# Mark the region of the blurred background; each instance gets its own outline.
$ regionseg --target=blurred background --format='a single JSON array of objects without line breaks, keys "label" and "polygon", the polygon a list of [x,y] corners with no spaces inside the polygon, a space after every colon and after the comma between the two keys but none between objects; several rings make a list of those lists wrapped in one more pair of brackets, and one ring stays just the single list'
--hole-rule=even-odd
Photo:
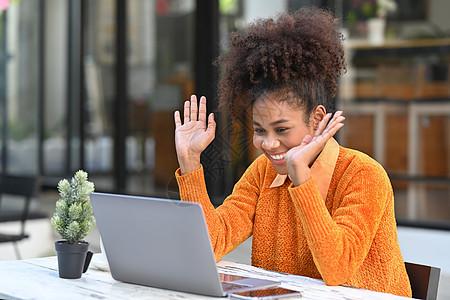
[{"label": "blurred background", "polygon": [[[334,109],[343,109],[346,116],[346,125],[336,136],[341,145],[361,150],[374,158],[384,166],[391,178],[395,193],[397,222],[416,236],[422,230],[432,230],[441,234],[433,249],[443,249],[445,241],[450,241],[450,51],[450,0],[440,0],[323,0],[2,0],[0,6],[0,169],[1,175],[31,175],[41,178],[40,196],[33,202],[32,208],[52,215],[57,198],[56,186],[59,179],[71,177],[76,170],[84,169],[95,184],[96,191],[175,198],[179,196],[173,172],[178,168],[174,146],[173,114],[191,94],[207,95],[209,111],[215,112],[218,123],[216,138],[202,156],[209,193],[213,203],[219,206],[245,169],[258,154],[251,144],[252,126],[245,112],[233,124],[217,110],[217,84],[221,71],[212,64],[219,54],[226,49],[230,33],[243,28],[254,19],[313,5],[329,9],[339,20],[338,26],[345,37],[347,72],[341,79]],[[42,233],[47,226],[32,220],[28,228]],[[4,254],[7,259],[15,258],[13,254]],[[43,254],[28,254],[24,257]]]}]

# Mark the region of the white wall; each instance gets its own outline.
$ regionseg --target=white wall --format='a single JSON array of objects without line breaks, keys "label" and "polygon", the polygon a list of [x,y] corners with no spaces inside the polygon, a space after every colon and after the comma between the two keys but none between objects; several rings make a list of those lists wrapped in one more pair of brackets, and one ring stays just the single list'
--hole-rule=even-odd
[{"label": "white wall", "polygon": [[450,231],[446,231],[425,229],[405,227],[398,226],[398,232],[399,242],[403,257],[405,261],[439,267],[441,271],[437,299],[439,300],[450,299]]},{"label": "white wall", "polygon": [[424,229],[398,226],[398,233],[399,241],[403,257],[405,261],[429,265],[441,268],[441,274],[448,276],[450,276],[450,231],[436,230]]}]

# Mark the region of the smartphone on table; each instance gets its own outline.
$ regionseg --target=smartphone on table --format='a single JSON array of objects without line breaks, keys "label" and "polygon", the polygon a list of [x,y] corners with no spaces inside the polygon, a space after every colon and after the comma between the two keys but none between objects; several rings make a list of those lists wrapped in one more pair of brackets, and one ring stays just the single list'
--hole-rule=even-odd
[{"label": "smartphone on table", "polygon": [[265,289],[243,292],[233,293],[229,295],[229,299],[254,300],[259,300],[280,299],[286,300],[293,299],[302,299],[302,293],[298,291],[282,288],[268,288],[270,289]]}]

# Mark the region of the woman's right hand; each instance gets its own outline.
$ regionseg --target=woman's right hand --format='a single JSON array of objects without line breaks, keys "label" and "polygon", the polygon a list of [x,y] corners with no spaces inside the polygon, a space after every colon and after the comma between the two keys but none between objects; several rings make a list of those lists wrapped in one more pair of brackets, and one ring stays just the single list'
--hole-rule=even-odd
[{"label": "woman's right hand", "polygon": [[202,96],[200,99],[200,104],[197,109],[197,97],[192,94],[190,101],[185,101],[184,106],[184,119],[182,123],[179,111],[175,111],[174,115],[175,125],[175,145],[181,173],[183,175],[200,168],[200,155],[212,141],[215,136],[215,131],[216,125],[213,113],[209,114],[208,119],[206,116],[206,97]]}]

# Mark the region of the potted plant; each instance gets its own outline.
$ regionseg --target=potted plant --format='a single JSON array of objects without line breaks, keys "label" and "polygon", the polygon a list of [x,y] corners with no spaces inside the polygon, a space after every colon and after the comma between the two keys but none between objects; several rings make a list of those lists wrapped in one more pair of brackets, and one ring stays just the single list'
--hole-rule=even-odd
[{"label": "potted plant", "polygon": [[93,210],[90,201],[90,195],[94,190],[94,184],[88,181],[88,174],[82,170],[78,170],[70,182],[65,179],[58,182],[58,190],[61,198],[56,202],[56,209],[51,221],[51,226],[64,239],[55,242],[55,248],[57,253],[59,276],[63,278],[75,279],[80,278],[82,273],[86,271],[93,253],[88,250],[90,244],[82,239],[95,227],[95,220],[92,214]]}]

